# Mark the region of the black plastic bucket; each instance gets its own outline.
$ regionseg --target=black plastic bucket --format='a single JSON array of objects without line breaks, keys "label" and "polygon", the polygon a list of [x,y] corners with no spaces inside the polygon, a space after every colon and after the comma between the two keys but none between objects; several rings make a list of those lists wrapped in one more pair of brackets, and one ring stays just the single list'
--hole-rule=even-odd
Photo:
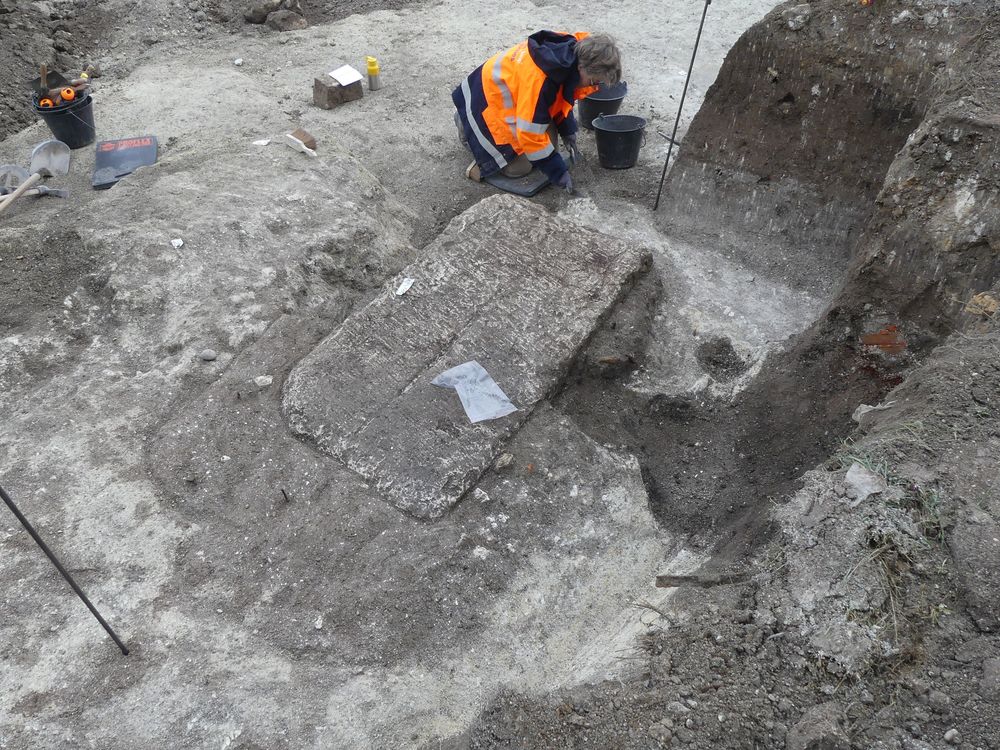
[{"label": "black plastic bucket", "polygon": [[601,116],[593,120],[599,161],[602,167],[610,169],[625,169],[633,167],[637,162],[640,150],[645,141],[644,129],[648,123],[645,119],[637,116],[612,114]]},{"label": "black plastic bucket", "polygon": [[93,111],[93,101],[89,94],[84,97],[64,106],[49,108],[43,108],[34,103],[35,112],[39,115],[49,128],[55,139],[63,142],[72,149],[80,148],[94,142],[96,135]]},{"label": "black plastic bucket", "polygon": [[600,115],[608,115],[617,113],[627,92],[627,83],[623,81],[611,86],[602,86],[598,91],[579,101],[579,120],[582,127],[593,130],[592,121]]}]

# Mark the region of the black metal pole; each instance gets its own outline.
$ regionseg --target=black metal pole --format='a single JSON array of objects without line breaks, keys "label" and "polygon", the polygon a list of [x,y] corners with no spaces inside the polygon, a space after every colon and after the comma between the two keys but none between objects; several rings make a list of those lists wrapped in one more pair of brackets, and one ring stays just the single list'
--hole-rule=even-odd
[{"label": "black metal pole", "polygon": [[8,507],[23,526],[69,584],[73,590],[86,605],[98,621],[122,651],[123,655],[129,655],[129,650],[93,605],[88,598],[69,573],[64,568],[54,554],[41,538],[30,523],[17,507],[4,489],[0,485],[0,495]]},{"label": "black metal pole", "polygon": [[700,41],[709,5],[711,4],[711,0],[706,0],[697,35],[695,44],[683,90],[682,96],[679,104],[676,118],[668,149],[668,153],[665,161],[653,210],[657,210],[659,203],[670,158],[676,138],[682,111]]}]

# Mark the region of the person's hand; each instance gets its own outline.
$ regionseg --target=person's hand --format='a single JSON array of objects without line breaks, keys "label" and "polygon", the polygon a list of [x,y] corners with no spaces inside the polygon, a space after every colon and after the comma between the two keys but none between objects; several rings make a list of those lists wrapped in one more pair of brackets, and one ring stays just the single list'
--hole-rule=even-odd
[{"label": "person's hand", "polygon": [[569,172],[565,171],[556,182],[556,185],[572,195],[573,192],[573,183]]}]

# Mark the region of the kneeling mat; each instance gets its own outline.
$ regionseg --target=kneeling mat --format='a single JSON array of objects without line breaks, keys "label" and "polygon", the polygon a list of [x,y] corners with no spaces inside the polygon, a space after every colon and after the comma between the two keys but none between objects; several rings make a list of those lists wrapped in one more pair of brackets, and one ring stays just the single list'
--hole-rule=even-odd
[{"label": "kneeling mat", "polygon": [[540,169],[534,169],[526,175],[518,178],[508,177],[499,172],[484,178],[483,181],[501,190],[521,196],[532,197],[551,183],[548,178]]}]

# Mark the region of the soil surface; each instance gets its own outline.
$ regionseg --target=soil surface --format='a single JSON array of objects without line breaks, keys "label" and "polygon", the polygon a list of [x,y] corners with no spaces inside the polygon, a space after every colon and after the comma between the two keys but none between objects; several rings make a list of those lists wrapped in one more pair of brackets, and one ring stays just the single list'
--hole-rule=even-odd
[{"label": "soil surface", "polygon": [[[754,2],[710,12],[660,210],[651,210],[681,89],[702,7],[629,0],[610,18],[569,3],[510,2],[502,12],[460,1],[302,5],[312,27],[287,34],[244,23],[237,3],[0,3],[4,90],[16,90],[41,61],[69,70],[97,63],[96,114],[102,138],[157,133],[160,160],[103,192],[89,189],[93,149],[74,151],[68,199],[26,199],[0,222],[0,445],[6,488],[132,648],[123,659],[13,519],[1,528],[0,747],[487,748],[1000,748],[1000,512],[996,468],[1000,455],[1000,353],[999,12],[986,0]],[[562,380],[503,445],[498,460],[452,510],[431,522],[397,511],[374,486],[291,431],[281,401],[287,376],[370,301],[392,298],[400,277],[438,236],[455,237],[490,189],[460,176],[469,158],[455,137],[448,93],[482,59],[539,27],[601,28],[622,40],[631,112],[648,119],[647,142],[633,170],[600,169],[593,135],[584,132],[575,196],[548,189],[534,201],[557,216],[561,241],[572,244],[574,228],[598,230],[651,256],[654,264],[595,331]],[[386,88],[330,112],[311,106],[312,77],[377,52]],[[0,111],[0,161],[20,163],[47,131],[10,96]],[[284,132],[305,127],[320,143],[314,159],[282,146]],[[650,30],[648,19],[667,12],[671,23]]]},{"label": "soil surface", "polygon": [[[0,140],[38,120],[32,108],[29,83],[38,76],[40,64],[71,77],[93,65],[101,73],[124,77],[139,59],[152,52],[157,45],[186,41],[194,44],[219,34],[236,35],[246,34],[278,36],[279,32],[263,26],[247,26],[242,15],[252,4],[238,0],[206,0],[201,2],[170,0],[137,4],[120,0],[99,3],[88,0],[3,0],[0,4],[0,89],[7,93],[0,102]],[[299,4],[307,21],[316,24],[329,23],[355,14],[402,8],[412,4],[415,0],[353,0],[349,2],[319,2],[307,0]]]}]

